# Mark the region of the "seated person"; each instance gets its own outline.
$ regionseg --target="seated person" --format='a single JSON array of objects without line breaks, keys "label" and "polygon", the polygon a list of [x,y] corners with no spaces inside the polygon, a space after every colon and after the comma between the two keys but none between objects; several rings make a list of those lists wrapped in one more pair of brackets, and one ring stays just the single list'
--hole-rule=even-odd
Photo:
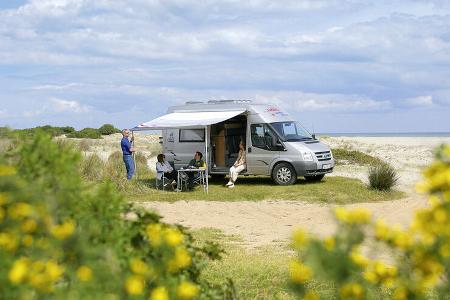
[{"label": "seated person", "polygon": [[[187,167],[187,168],[200,169],[204,169],[206,168],[206,164],[204,160],[202,160],[202,158],[203,154],[201,152],[197,151],[194,156],[194,157],[189,163]],[[198,177],[200,173],[196,172],[186,172],[188,177],[188,185],[191,189],[193,186],[194,179]]]},{"label": "seated person", "polygon": [[189,162],[188,167],[200,168],[206,168],[206,163],[202,159],[203,154],[201,152],[197,151],[195,154],[193,159]]},{"label": "seated person", "polygon": [[165,157],[164,154],[159,154],[157,157],[156,169],[157,171],[157,179],[161,181],[163,176],[169,180],[168,182],[172,184],[175,188],[176,182],[176,172],[170,164],[169,162],[165,161]]},{"label": "seated person", "polygon": [[225,185],[230,188],[234,188],[234,184],[236,181],[239,173],[246,169],[246,155],[244,142],[241,141],[239,145],[239,153],[236,161],[234,164],[230,169],[229,178],[230,176],[229,182]]}]

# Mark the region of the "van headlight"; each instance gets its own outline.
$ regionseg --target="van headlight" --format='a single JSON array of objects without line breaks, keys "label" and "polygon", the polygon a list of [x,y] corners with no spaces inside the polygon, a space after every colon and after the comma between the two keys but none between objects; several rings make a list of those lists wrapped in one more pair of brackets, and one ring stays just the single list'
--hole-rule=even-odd
[{"label": "van headlight", "polygon": [[314,160],[313,155],[313,153],[309,151],[303,151],[302,154],[303,160],[306,161],[312,161]]}]

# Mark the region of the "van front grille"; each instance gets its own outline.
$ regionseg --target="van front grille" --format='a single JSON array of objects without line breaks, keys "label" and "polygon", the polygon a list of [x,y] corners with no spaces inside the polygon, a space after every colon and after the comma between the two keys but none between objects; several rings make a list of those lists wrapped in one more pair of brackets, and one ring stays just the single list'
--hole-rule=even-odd
[{"label": "van front grille", "polygon": [[326,151],[322,152],[315,152],[316,158],[317,156],[318,161],[327,161],[331,160],[332,157],[331,152],[331,151]]}]

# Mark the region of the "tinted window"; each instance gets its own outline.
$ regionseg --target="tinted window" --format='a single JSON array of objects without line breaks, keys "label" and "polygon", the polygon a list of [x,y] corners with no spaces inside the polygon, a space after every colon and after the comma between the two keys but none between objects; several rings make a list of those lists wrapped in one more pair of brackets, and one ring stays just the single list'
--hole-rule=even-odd
[{"label": "tinted window", "polygon": [[252,146],[268,150],[276,150],[276,144],[278,139],[276,135],[272,130],[267,124],[252,124],[251,127],[251,136]]},{"label": "tinted window", "polygon": [[179,141],[182,142],[204,142],[205,140],[205,133],[204,129],[181,129],[179,133]]}]

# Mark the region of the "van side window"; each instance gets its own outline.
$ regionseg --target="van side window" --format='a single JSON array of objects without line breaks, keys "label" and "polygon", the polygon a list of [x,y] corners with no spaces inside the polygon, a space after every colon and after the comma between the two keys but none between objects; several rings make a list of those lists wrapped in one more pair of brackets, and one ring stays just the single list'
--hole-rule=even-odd
[{"label": "van side window", "polygon": [[180,129],[179,134],[179,142],[204,142],[205,140],[205,133],[204,129]]},{"label": "van side window", "polygon": [[261,148],[267,150],[276,150],[276,144],[277,138],[274,132],[265,124],[252,124],[251,127],[251,137],[252,145],[255,147]]}]

